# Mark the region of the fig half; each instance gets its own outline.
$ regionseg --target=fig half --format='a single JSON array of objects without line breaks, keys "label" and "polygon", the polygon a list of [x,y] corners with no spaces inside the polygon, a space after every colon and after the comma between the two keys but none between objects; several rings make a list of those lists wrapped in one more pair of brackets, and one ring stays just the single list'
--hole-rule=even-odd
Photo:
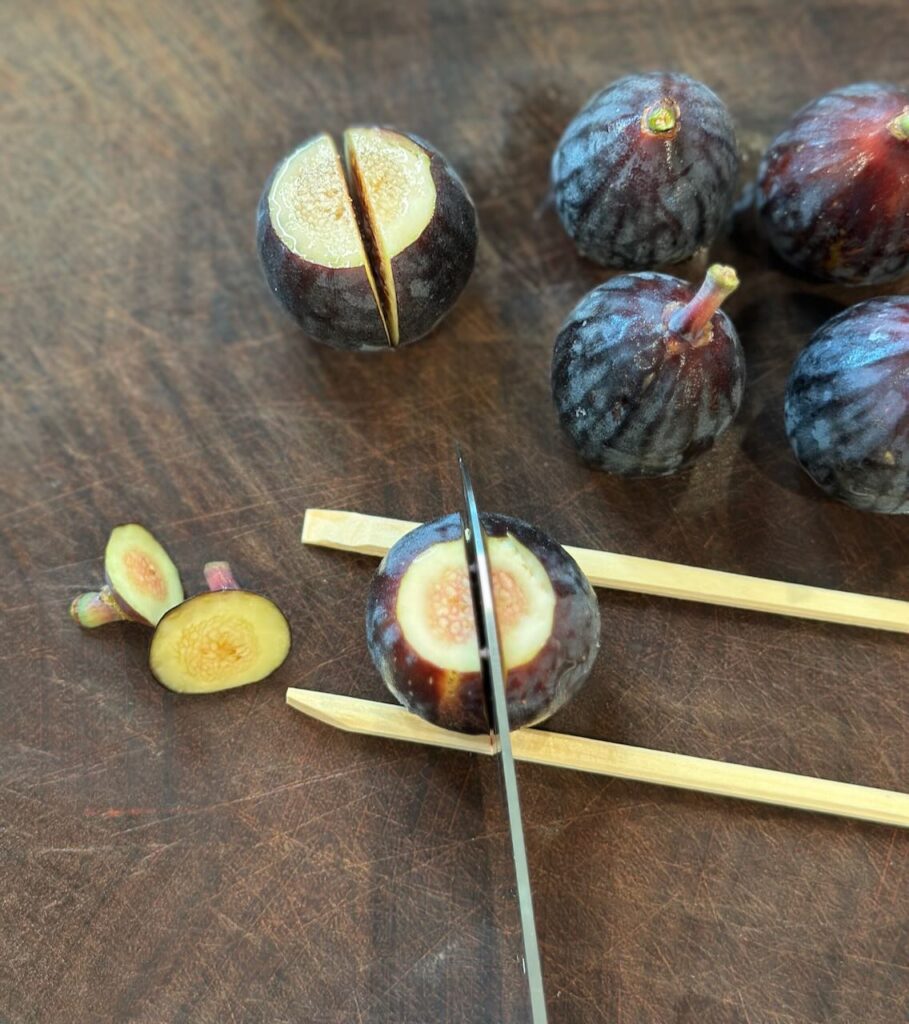
[{"label": "fig half", "polygon": [[260,201],[257,220],[258,255],[267,281],[278,301],[310,337],[338,349],[385,349],[389,342],[375,281],[365,250],[336,145],[330,136],[324,133],[306,141],[279,163],[267,182]]},{"label": "fig half", "polygon": [[[436,725],[463,732],[482,732],[489,729],[460,516],[453,514],[416,528],[391,548],[373,578],[368,595],[366,621],[367,641],[371,656],[388,688],[405,707]],[[534,724],[552,715],[580,689],[589,674],[599,646],[600,620],[596,598],[583,572],[562,547],[535,527],[509,516],[488,514],[482,516],[491,566],[496,611],[506,677],[506,691],[511,729]]]}]

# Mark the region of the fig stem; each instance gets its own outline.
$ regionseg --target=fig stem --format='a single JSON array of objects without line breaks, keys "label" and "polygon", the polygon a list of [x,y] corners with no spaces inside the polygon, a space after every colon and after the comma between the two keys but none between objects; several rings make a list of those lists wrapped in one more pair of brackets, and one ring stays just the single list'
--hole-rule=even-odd
[{"label": "fig stem", "polygon": [[228,562],[224,561],[207,562],[203,569],[205,579],[210,591],[239,590],[239,585]]},{"label": "fig stem", "polygon": [[713,263],[708,269],[704,281],[695,296],[684,306],[674,312],[669,319],[667,324],[669,331],[690,342],[695,341],[706,327],[723,302],[739,286],[739,280],[735,270],[731,267]]},{"label": "fig stem", "polygon": [[108,585],[104,585],[99,591],[91,592],[86,592],[73,599],[70,606],[70,615],[82,628],[91,629],[116,621],[132,621],[131,617],[126,614]]},{"label": "fig stem", "polygon": [[900,141],[905,141],[909,140],[909,106],[907,106],[889,122],[888,129],[893,137]]},{"label": "fig stem", "polygon": [[642,130],[654,135],[665,135],[675,130],[679,117],[679,107],[670,99],[664,99],[659,102],[645,108],[642,118]]}]

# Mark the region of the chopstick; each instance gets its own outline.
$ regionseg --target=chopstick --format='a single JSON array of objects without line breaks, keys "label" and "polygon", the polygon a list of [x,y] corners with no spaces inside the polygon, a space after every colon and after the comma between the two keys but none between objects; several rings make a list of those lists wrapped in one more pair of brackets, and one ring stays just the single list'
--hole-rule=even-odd
[{"label": "chopstick", "polygon": [[[511,732],[513,755],[519,761],[592,773],[905,828],[909,826],[909,794],[755,767],[528,728]],[[482,754],[495,753],[489,737],[457,733],[434,726],[400,706],[310,690],[289,688],[285,697],[290,706],[326,724],[350,732]]]},{"label": "chopstick", "polygon": [[[578,563],[592,585],[652,595],[762,612],[909,634],[909,602],[778,581],[590,549],[565,546],[566,550]],[[305,514],[302,535],[302,543],[350,552],[382,557],[397,540],[416,527],[418,523],[338,510],[308,509]]]}]

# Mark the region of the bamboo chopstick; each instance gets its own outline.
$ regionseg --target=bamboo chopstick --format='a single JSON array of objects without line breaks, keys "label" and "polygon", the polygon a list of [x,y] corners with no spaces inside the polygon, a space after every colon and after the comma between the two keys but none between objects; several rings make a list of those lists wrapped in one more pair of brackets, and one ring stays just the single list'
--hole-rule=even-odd
[{"label": "bamboo chopstick", "polygon": [[[513,756],[521,761],[605,775],[899,827],[909,827],[909,794],[731,763],[527,728],[511,732]],[[310,690],[289,688],[286,695],[288,705],[322,722],[345,731],[484,754],[494,753],[489,737],[457,733],[431,725],[400,706]]]},{"label": "bamboo chopstick", "polygon": [[[566,550],[578,563],[592,585],[723,606],[904,633],[909,633],[909,602],[764,579],[615,553],[566,546]],[[302,543],[382,557],[394,543],[419,524],[412,522],[338,510],[308,509],[305,514],[302,535]]]}]

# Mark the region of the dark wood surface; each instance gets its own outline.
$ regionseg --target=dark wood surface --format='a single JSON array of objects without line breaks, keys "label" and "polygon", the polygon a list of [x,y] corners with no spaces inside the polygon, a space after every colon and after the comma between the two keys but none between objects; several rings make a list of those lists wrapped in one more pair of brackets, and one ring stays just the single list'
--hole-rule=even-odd
[{"label": "dark wood surface", "polygon": [[[503,821],[494,765],[458,755],[336,734],[283,706],[288,684],[384,698],[363,644],[363,598],[373,561],[300,547],[303,510],[322,505],[420,519],[454,508],[458,495],[451,439],[465,444],[485,506],[529,519],[569,543],[898,597],[909,597],[909,536],[904,519],[862,515],[823,500],[792,462],[780,423],[787,366],[815,326],[858,294],[807,286],[783,274],[744,226],[716,252],[738,266],[744,284],[728,305],[748,352],[750,381],[741,417],[717,450],[686,475],[656,482],[619,482],[582,467],[559,434],[547,391],[553,334],[568,308],[605,273],[578,260],[545,202],[549,154],[568,119],[593,90],[627,70],[675,67],[707,81],[731,106],[749,164],[797,105],[839,83],[905,77],[909,8],[902,0],[873,3],[399,3],[4,3],[0,47],[0,285],[2,328],[2,705],[0,735],[0,1020],[4,1023],[482,1024],[521,1020]],[[898,1024],[909,1016],[909,834],[882,828],[526,766],[520,772],[552,1024]],[[909,790],[907,638],[603,592],[604,649],[588,688],[551,723],[562,731]],[[345,355],[310,345],[270,302],[251,244],[257,194],[275,159],[303,136],[360,120],[392,123],[424,135],[448,155],[475,195],[483,234],[476,271],[460,304],[431,341],[385,357]],[[135,518],[157,529],[195,591],[205,559],[229,558],[244,582],[271,595],[292,619],[296,644],[284,668],[264,684],[204,699],[176,698],[153,682],[146,668],[148,632],[130,625],[83,634],[65,614],[72,595],[100,580],[102,548],[111,525]]]}]

